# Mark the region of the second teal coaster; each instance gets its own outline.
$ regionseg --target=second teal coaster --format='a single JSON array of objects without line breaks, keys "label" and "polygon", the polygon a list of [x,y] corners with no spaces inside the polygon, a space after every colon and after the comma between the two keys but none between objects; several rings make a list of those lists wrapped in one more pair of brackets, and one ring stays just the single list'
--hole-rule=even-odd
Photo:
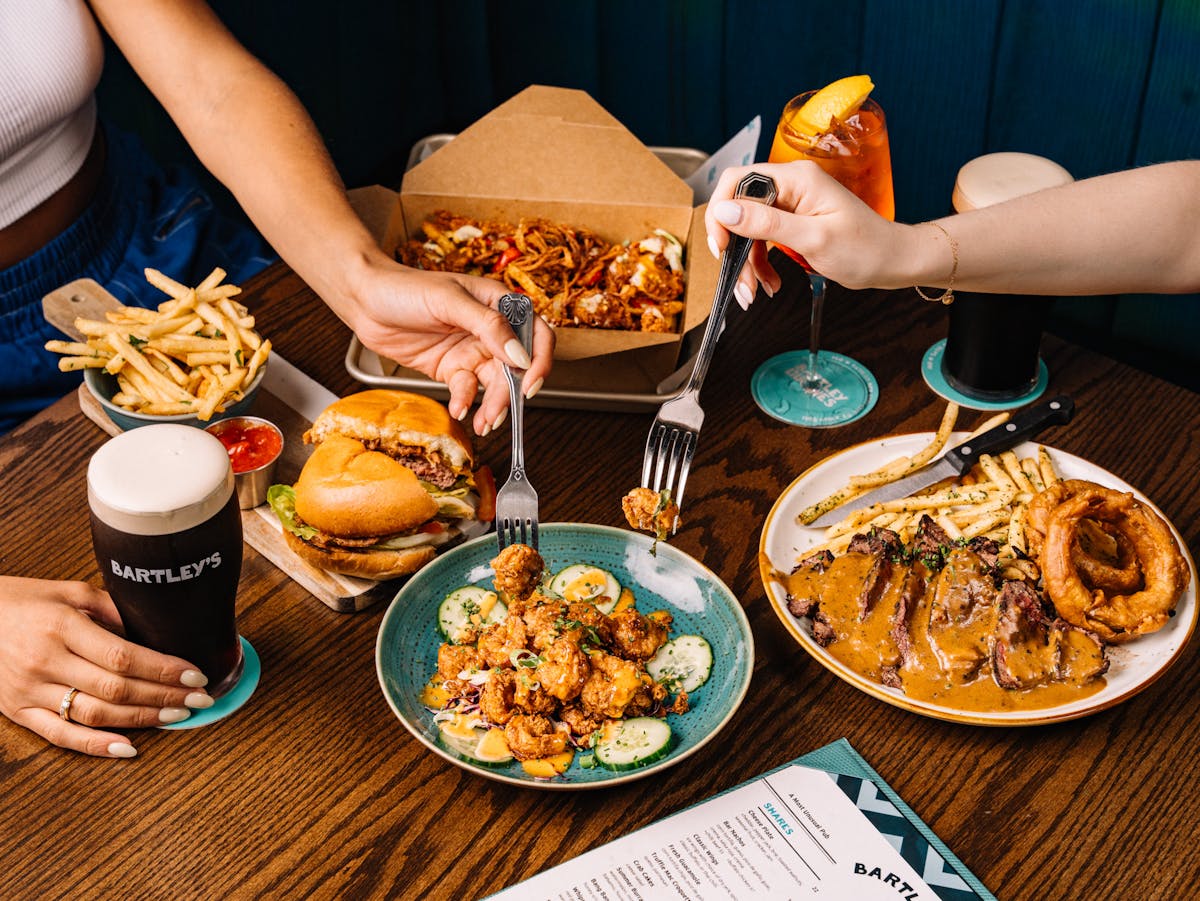
[{"label": "second teal coaster", "polygon": [[1021,396],[1000,401],[981,400],[962,393],[950,385],[942,371],[942,363],[947,339],[942,339],[930,347],[924,355],[921,366],[921,373],[928,386],[939,396],[969,409],[985,411],[999,411],[1015,409],[1029,403],[1042,395],[1048,384],[1048,370],[1044,361],[1039,358],[1037,382],[1030,391]]},{"label": "second teal coaster", "polygon": [[243,654],[243,671],[241,677],[231,690],[216,700],[212,707],[194,711],[189,718],[178,723],[162,725],[157,728],[176,730],[198,728],[225,718],[239,709],[247,702],[257,687],[261,673],[261,664],[256,651],[244,637],[240,637]]}]

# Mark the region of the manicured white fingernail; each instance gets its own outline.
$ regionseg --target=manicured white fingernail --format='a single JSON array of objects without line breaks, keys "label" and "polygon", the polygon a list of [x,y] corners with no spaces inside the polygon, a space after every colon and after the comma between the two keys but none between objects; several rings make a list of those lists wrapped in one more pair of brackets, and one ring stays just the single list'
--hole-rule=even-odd
[{"label": "manicured white fingernail", "polygon": [[720,250],[715,239],[710,234],[707,238],[707,245],[710,252],[715,259],[720,259]]},{"label": "manicured white fingernail", "polygon": [[131,758],[137,755],[137,751],[133,746],[127,743],[115,742],[108,745],[107,751],[111,756],[119,758]]},{"label": "manicured white fingernail", "polygon": [[491,424],[486,424],[483,428],[479,433],[480,438],[486,437],[492,431],[493,427]]},{"label": "manicured white fingernail", "polygon": [[775,291],[768,283],[764,282],[761,285],[763,289],[768,296],[773,298],[775,294]]},{"label": "manicured white fingernail", "polygon": [[194,670],[186,670],[181,674],[180,681],[184,686],[194,688],[201,688],[206,686],[208,681],[206,676],[199,672]]},{"label": "manicured white fingernail", "polygon": [[455,419],[460,422],[464,420],[467,414],[469,409],[467,405],[464,405],[454,416]]},{"label": "manicured white fingernail", "polygon": [[506,420],[508,416],[508,409],[505,408],[492,424],[491,429],[498,429]]},{"label": "manicured white fingernail", "polygon": [[517,368],[526,369],[531,365],[531,359],[521,343],[514,338],[509,340],[504,347],[505,353],[509,359],[510,363]]},{"label": "manicured white fingernail", "polygon": [[191,692],[185,698],[184,702],[186,707],[194,709],[206,709],[213,706],[214,700],[210,695],[200,692]]},{"label": "manicured white fingernail", "polygon": [[158,716],[161,723],[170,724],[181,722],[191,716],[191,711],[185,708],[169,707],[160,710]]},{"label": "manicured white fingernail", "polygon": [[527,388],[524,395],[527,400],[535,396],[543,385],[544,379],[539,377]]},{"label": "manicured white fingernail", "polygon": [[734,289],[734,295],[743,310],[748,310],[753,300],[753,296],[747,286],[739,282]]},{"label": "manicured white fingernail", "polygon": [[724,200],[713,205],[712,210],[714,217],[720,222],[725,225],[736,225],[742,220],[743,212],[740,205],[732,201]]}]

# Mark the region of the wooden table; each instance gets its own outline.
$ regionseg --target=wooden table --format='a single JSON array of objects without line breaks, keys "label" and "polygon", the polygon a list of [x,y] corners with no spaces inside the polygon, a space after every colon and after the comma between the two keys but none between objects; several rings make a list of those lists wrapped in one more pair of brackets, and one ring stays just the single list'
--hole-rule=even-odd
[{"label": "wooden table", "polygon": [[[758,648],[750,694],[718,739],[660,777],[606,790],[566,793],[521,789],[479,778],[446,763],[410,737],[385,704],[376,680],[373,649],[383,606],[355,615],[333,613],[248,548],[241,581],[238,623],[262,658],[263,680],[247,707],[226,721],[191,732],[137,732],[137,759],[97,760],[60,750],[6,721],[0,722],[0,896],[8,898],[422,897],[464,899],[484,896],[844,736],[1000,898],[1189,897],[1200,882],[1197,824],[1200,664],[1193,651],[1144,692],[1111,710],[1078,721],[1033,728],[985,728],[945,723],[901,711],[850,688],[805,654],[786,633],[763,592],[756,564],[760,524],[777,496],[805,468],[836,450],[883,434],[933,429],[943,407],[917,374],[921,354],[945,332],[944,310],[906,293],[841,292],[827,305],[827,345],[860,359],[878,376],[882,399],[868,418],[839,430],[811,431],[783,425],[760,413],[749,398],[749,376],[766,356],[803,344],[807,306],[802,277],[791,271],[792,298],[760,299],[748,315],[734,309],[703,398],[707,419],[688,485],[684,528],[673,543],[708,564],[742,599]],[[1080,409],[1073,422],[1052,434],[1052,444],[1093,461],[1142,489],[1171,517],[1195,556],[1200,540],[1199,396],[1049,336],[1044,345],[1053,390],[1073,394]],[[100,582],[89,539],[84,481],[86,461],[105,437],[69,396],[0,442],[0,567],[9,574]],[[535,409],[527,414],[528,468],[542,500],[542,520],[621,524],[618,498],[637,481],[649,415]],[[349,334],[295,275],[279,266],[249,285],[250,304],[280,353],[339,394],[357,388],[342,366]],[[477,443],[479,456],[503,476],[509,466],[507,428]]]}]

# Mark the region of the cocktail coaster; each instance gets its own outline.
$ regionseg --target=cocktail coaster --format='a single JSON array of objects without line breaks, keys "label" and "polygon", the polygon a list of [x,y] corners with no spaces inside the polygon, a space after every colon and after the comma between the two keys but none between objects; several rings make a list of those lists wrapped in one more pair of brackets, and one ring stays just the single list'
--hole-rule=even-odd
[{"label": "cocktail coaster", "polygon": [[797,350],[773,356],[758,367],[751,379],[751,395],[762,411],[779,421],[810,428],[826,428],[848,424],[862,418],[874,408],[879,396],[878,383],[866,367],[847,356],[826,350],[819,351],[817,366],[819,385],[811,389],[804,385],[810,362],[810,351]]},{"label": "cocktail coaster", "polygon": [[1013,409],[1024,406],[1042,395],[1048,384],[1048,370],[1044,361],[1039,358],[1037,380],[1031,390],[1017,397],[1001,400],[984,400],[972,397],[957,390],[949,384],[942,370],[942,363],[947,339],[942,339],[928,349],[922,360],[921,373],[927,385],[937,394],[943,398],[967,408],[983,411],[1000,411]]},{"label": "cocktail coaster", "polygon": [[163,725],[158,728],[174,730],[198,728],[225,718],[239,709],[247,702],[257,687],[261,673],[261,664],[256,651],[244,637],[240,637],[244,660],[242,675],[231,690],[216,700],[212,707],[194,711],[189,718],[178,723]]}]

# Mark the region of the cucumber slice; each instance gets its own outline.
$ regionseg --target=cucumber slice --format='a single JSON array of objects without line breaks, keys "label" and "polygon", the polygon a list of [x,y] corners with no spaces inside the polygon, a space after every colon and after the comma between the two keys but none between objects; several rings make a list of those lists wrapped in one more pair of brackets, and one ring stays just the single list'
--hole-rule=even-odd
[{"label": "cucumber slice", "polygon": [[443,744],[453,751],[465,757],[473,757],[481,739],[487,731],[478,724],[478,716],[456,714],[452,717],[438,722],[439,737]]},{"label": "cucumber slice", "polygon": [[610,613],[620,597],[621,585],[611,573],[598,567],[583,563],[578,563],[566,567],[555,575],[549,585],[550,590],[569,602],[589,601],[594,603],[599,611],[606,614]]},{"label": "cucumber slice", "polygon": [[671,729],[665,720],[651,717],[637,717],[608,724],[594,747],[595,760],[607,769],[618,771],[630,770],[645,766],[662,758],[669,753],[671,745]]},{"label": "cucumber slice", "polygon": [[713,655],[710,644],[700,635],[686,634],[667,641],[646,665],[647,672],[656,681],[675,691],[693,692],[705,683],[710,676],[713,664]]},{"label": "cucumber slice", "polygon": [[454,590],[445,597],[438,609],[438,626],[441,633],[448,641],[455,642],[469,627],[485,627],[495,623],[504,622],[507,617],[507,607],[494,592],[475,586],[465,586]]}]

